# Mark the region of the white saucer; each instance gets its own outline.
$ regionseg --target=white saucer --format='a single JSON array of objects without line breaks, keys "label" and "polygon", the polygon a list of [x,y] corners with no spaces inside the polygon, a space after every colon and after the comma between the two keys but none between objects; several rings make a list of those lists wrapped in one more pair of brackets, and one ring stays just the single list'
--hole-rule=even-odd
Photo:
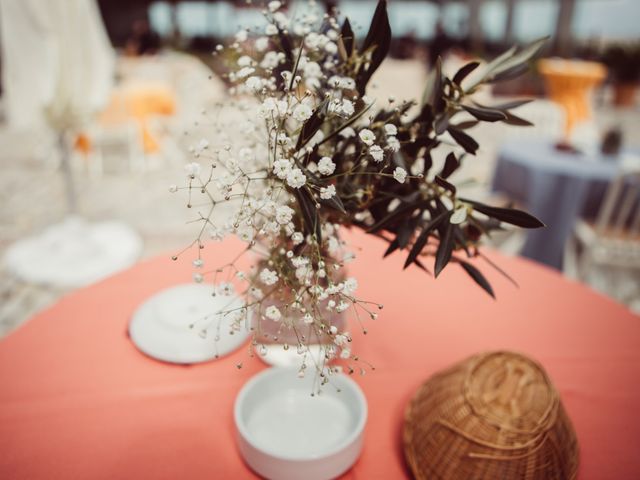
[{"label": "white saucer", "polygon": [[220,315],[219,312],[243,306],[242,300],[236,296],[212,295],[214,286],[199,284],[184,284],[164,290],[154,295],[137,308],[129,325],[129,334],[132,341],[137,348],[150,357],[170,363],[189,364],[208,361],[230,353],[242,345],[250,334],[244,329],[230,333],[231,320],[229,316]]},{"label": "white saucer", "polygon": [[50,285],[67,288],[80,287],[93,283],[130,266],[138,259],[142,249],[142,241],[137,233],[123,223],[113,221],[96,223],[90,223],[77,216],[69,216],[59,223],[49,227],[40,234],[17,241],[8,248],[4,260],[9,271],[26,282]]}]

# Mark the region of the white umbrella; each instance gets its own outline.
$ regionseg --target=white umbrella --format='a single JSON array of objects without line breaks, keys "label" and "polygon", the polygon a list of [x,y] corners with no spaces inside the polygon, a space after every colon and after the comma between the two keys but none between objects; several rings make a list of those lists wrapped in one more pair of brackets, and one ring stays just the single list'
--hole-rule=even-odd
[{"label": "white umbrella", "polygon": [[[79,128],[99,111],[108,100],[113,80],[115,58],[94,0],[0,0],[3,67],[3,85],[9,125],[20,128],[46,123],[59,133],[63,169],[66,177],[70,211],[75,210],[75,199],[65,132]],[[107,222],[91,225],[76,217],[70,217],[61,223],[50,227],[42,234],[16,242],[7,251],[5,258],[8,268],[25,281],[70,287],[84,285],[100,279],[133,263],[139,255],[142,247],[140,237],[127,227],[116,222]]]}]

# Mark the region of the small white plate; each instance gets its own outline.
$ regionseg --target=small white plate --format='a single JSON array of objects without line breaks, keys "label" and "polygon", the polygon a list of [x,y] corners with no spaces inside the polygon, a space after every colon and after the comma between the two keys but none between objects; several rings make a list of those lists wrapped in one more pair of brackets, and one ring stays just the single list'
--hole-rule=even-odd
[{"label": "small white plate", "polygon": [[135,346],[144,353],[153,358],[170,363],[185,364],[204,362],[227,354],[235,350],[243,344],[249,335],[245,329],[231,333],[231,322],[228,316],[219,315],[219,312],[243,306],[242,300],[236,296],[212,296],[213,286],[200,284],[184,284],[164,290],[152,296],[137,308],[129,325],[129,335]]},{"label": "small white plate", "polygon": [[240,452],[248,465],[257,473],[271,480],[322,480],[335,478],[350,468],[360,455],[367,412],[366,399],[357,384],[347,376],[340,374],[332,375],[330,383],[323,386],[321,394],[311,395],[314,390],[314,375],[311,370],[303,379],[297,377],[297,369],[285,368],[272,368],[259,373],[246,383],[236,398],[234,413]]}]

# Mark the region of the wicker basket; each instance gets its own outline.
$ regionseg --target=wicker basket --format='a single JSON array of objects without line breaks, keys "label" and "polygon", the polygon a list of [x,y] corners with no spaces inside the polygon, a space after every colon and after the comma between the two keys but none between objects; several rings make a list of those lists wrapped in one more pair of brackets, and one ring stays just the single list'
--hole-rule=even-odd
[{"label": "wicker basket", "polygon": [[562,480],[575,478],[578,465],[578,447],[575,433],[557,392],[541,366],[525,356],[509,352],[495,352],[472,357],[434,376],[421,386],[406,410],[404,429],[404,448],[407,461],[416,479],[422,480],[451,479],[469,480],[490,479]]}]

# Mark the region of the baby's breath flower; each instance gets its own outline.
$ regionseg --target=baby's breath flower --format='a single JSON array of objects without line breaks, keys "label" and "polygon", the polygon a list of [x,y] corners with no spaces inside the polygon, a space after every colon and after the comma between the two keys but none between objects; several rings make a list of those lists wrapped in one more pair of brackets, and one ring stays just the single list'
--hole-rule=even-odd
[{"label": "baby's breath flower", "polygon": [[467,210],[466,206],[462,205],[457,208],[453,213],[450,218],[450,223],[453,224],[460,224],[466,220],[467,216]]},{"label": "baby's breath flower", "polygon": [[273,285],[277,282],[279,278],[276,272],[267,268],[264,268],[260,273],[260,279],[265,285],[269,286]]},{"label": "baby's breath flower", "polygon": [[301,103],[296,106],[293,111],[293,116],[297,121],[303,122],[307,120],[311,117],[312,113],[312,109],[308,105]]},{"label": "baby's breath flower", "polygon": [[351,354],[351,350],[348,348],[343,348],[340,353],[340,358],[342,359],[346,359],[350,358]]},{"label": "baby's breath flower", "polygon": [[330,157],[322,157],[319,161],[317,166],[319,173],[326,176],[334,173],[336,166]]},{"label": "baby's breath flower", "polygon": [[253,61],[252,58],[246,55],[243,55],[237,60],[237,64],[241,67],[246,67],[251,65]]},{"label": "baby's breath flower", "polygon": [[382,148],[378,145],[372,145],[369,149],[369,153],[375,162],[381,162],[384,158],[384,152]]},{"label": "baby's breath flower", "polygon": [[268,306],[265,311],[265,316],[270,319],[277,322],[281,320],[282,315],[280,311],[276,306],[272,305]]},{"label": "baby's breath flower", "polygon": [[192,162],[185,165],[185,170],[187,177],[193,179],[200,174],[201,170],[201,168],[200,164],[196,162]]},{"label": "baby's breath flower", "polygon": [[306,177],[299,168],[292,168],[287,175],[286,180],[287,184],[291,187],[296,189],[300,188],[306,184]]},{"label": "baby's breath flower", "polygon": [[359,133],[359,137],[362,141],[364,143],[369,146],[371,146],[375,140],[376,139],[375,135],[371,130],[367,129],[362,129]]},{"label": "baby's breath flower", "polygon": [[393,173],[393,177],[400,183],[404,183],[406,179],[407,176],[407,172],[401,167],[396,167]]},{"label": "baby's breath flower", "polygon": [[391,136],[397,135],[397,129],[396,125],[392,124],[385,124],[384,127],[386,135]]},{"label": "baby's breath flower", "polygon": [[219,284],[216,288],[216,293],[220,295],[227,296],[231,296],[234,292],[234,288],[232,284],[228,282],[224,282]]},{"label": "baby's breath flower", "polygon": [[288,206],[284,205],[277,208],[276,213],[276,220],[279,224],[283,225],[291,222],[294,212],[295,211]]},{"label": "baby's breath flower", "polygon": [[336,189],[334,185],[330,185],[326,187],[321,187],[320,194],[321,198],[326,200],[330,199],[336,195]]},{"label": "baby's breath flower", "polygon": [[257,39],[256,38],[255,45],[256,50],[261,52],[267,49],[269,45],[269,41],[267,37],[261,37]]},{"label": "baby's breath flower", "polygon": [[268,2],[268,7],[269,11],[273,13],[274,12],[278,10],[282,5],[283,4],[279,1],[275,0]]},{"label": "baby's breath flower", "polygon": [[304,237],[302,233],[300,232],[295,232],[291,235],[292,243],[293,241],[294,245],[298,245],[302,243],[304,241]]},{"label": "baby's breath flower", "polygon": [[276,35],[278,32],[278,28],[273,24],[268,24],[265,29],[265,34],[268,35]]},{"label": "baby's breath flower", "polygon": [[236,230],[236,235],[243,241],[248,243],[252,241],[254,237],[254,231],[253,227],[246,225],[240,225]]},{"label": "baby's breath flower", "polygon": [[400,150],[400,143],[396,137],[394,136],[389,136],[387,139],[387,146],[391,151],[396,152]]}]

